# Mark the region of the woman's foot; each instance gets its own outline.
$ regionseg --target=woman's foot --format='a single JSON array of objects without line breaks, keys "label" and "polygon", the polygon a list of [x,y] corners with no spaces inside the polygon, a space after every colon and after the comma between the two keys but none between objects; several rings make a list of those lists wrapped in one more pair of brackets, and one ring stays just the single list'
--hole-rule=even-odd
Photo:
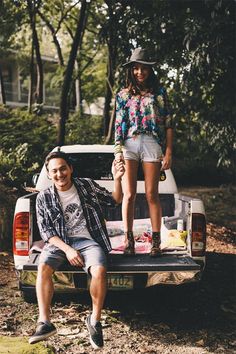
[{"label": "woman's foot", "polygon": [[156,257],[161,256],[161,250],[160,245],[161,243],[160,232],[153,232],[152,235],[152,247],[150,252],[150,256],[152,257]]},{"label": "woman's foot", "polygon": [[124,254],[127,255],[134,255],[135,253],[135,247],[134,247],[135,245],[133,233],[132,231],[127,231],[129,232],[125,232],[125,245]]}]

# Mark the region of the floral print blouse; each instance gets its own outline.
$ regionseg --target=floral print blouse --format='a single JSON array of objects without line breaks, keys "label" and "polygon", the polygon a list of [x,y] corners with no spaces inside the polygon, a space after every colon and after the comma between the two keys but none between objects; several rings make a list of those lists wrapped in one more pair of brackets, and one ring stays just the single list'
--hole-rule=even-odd
[{"label": "floral print blouse", "polygon": [[153,134],[156,138],[158,144],[163,145],[165,134],[165,129],[169,128],[173,128],[173,120],[170,114],[170,109],[165,88],[161,87],[157,94],[148,93],[144,95],[131,95],[125,88],[116,94],[116,109],[115,132],[115,152],[121,152],[125,140],[134,137],[139,134]]}]

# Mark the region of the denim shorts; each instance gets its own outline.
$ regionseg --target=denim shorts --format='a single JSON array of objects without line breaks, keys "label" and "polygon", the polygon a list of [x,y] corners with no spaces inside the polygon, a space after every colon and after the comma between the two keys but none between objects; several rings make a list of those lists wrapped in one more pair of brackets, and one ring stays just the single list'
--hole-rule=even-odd
[{"label": "denim shorts", "polygon": [[123,150],[124,159],[129,160],[133,160],[138,161],[140,160],[146,162],[160,162],[163,155],[162,149],[160,145],[157,143],[156,138],[152,135],[145,134],[142,134],[135,136],[126,140],[125,141],[124,145]]},{"label": "denim shorts", "polygon": [[[99,244],[95,241],[91,239],[88,239],[80,237],[70,237],[69,240],[69,245],[75,249],[79,251],[84,260],[84,264],[83,270],[87,273],[89,273],[89,269],[91,266],[98,265],[104,266],[106,269],[107,265],[107,259],[105,254],[103,250]],[[40,256],[39,260],[39,264],[43,263],[48,265],[56,271],[65,261],[69,262],[68,261],[64,252],[57,247],[48,243],[44,247]]]}]

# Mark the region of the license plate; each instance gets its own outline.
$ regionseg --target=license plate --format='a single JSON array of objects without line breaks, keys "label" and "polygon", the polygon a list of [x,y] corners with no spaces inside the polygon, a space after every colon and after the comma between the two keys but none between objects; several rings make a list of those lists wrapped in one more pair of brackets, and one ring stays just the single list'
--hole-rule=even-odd
[{"label": "license plate", "polygon": [[133,277],[130,275],[124,275],[108,274],[107,276],[108,284],[108,288],[113,289],[132,289],[133,287]]}]

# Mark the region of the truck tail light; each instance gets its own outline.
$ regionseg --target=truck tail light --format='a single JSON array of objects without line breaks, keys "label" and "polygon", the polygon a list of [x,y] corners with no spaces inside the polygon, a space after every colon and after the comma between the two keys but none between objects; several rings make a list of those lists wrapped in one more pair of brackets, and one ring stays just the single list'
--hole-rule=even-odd
[{"label": "truck tail light", "polygon": [[199,213],[193,213],[192,216],[192,256],[203,256],[205,255],[206,243],[206,220],[204,215]]},{"label": "truck tail light", "polygon": [[27,256],[29,253],[29,243],[30,231],[29,216],[29,212],[20,212],[15,215],[13,226],[13,251],[14,255]]}]

